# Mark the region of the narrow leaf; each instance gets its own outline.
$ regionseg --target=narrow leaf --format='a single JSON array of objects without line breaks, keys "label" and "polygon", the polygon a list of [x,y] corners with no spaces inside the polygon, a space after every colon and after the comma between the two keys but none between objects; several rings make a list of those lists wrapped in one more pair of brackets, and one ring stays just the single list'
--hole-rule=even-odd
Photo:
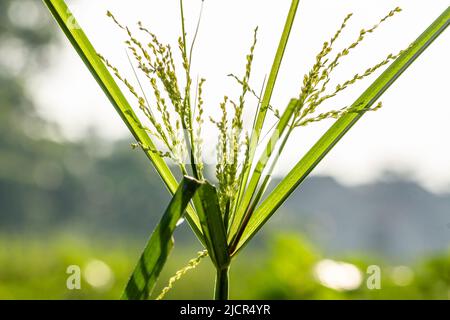
[{"label": "narrow leaf", "polygon": [[233,223],[231,227],[230,234],[232,237],[236,235],[243,219],[244,215],[246,214],[251,201],[254,197],[256,189],[265,168],[273,153],[278,142],[282,136],[290,121],[299,101],[298,99],[292,99],[289,103],[278,122],[276,127],[268,142],[264,151],[260,157],[256,165],[250,180],[248,186],[245,190],[245,194],[241,202],[238,206],[238,211],[233,219]]},{"label": "narrow leaf", "polygon": [[[305,155],[254,212],[240,241],[233,255],[247,243],[289,196],[299,185],[325,156],[362,116],[363,112],[346,114],[337,121],[334,124]],[[380,97],[417,58],[448,26],[450,22],[450,6],[416,39],[417,40],[390,65],[372,84],[354,103],[352,107],[358,108],[358,110],[363,111],[371,107]]]},{"label": "narrow leaf", "polygon": [[[291,4],[275,56],[264,92],[261,104],[256,115],[250,140],[250,145],[247,163],[252,163],[264,123],[266,115],[270,102],[278,75],[278,74],[290,34],[299,4],[300,0],[292,0]],[[241,200],[241,198],[244,194],[244,191],[250,174],[251,166],[251,165],[245,167],[243,172],[241,184],[238,193],[238,204]]]},{"label": "narrow leaf", "polygon": [[207,182],[205,182],[199,189],[193,200],[196,204],[197,212],[201,224],[209,254],[213,262],[219,270],[228,267],[230,260],[226,235],[226,232],[218,200],[216,188]]},{"label": "narrow leaf", "polygon": [[181,182],[162,218],[152,234],[132,274],[121,298],[124,299],[147,299],[150,295],[155,285],[161,271],[174,245],[173,234],[177,223],[182,217],[188,204],[202,183],[191,178],[184,177]]}]

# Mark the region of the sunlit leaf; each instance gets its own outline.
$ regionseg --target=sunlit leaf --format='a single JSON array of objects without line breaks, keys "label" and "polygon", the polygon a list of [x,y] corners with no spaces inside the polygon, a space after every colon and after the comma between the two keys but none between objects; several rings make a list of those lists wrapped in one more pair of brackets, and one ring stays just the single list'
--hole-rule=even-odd
[{"label": "sunlit leaf", "polygon": [[154,287],[162,269],[174,245],[173,233],[187,206],[198,189],[203,184],[186,176],[181,182],[169,205],[156,228],[153,232],[130,278],[121,299],[147,299],[150,295]]},{"label": "sunlit leaf", "polygon": [[[275,188],[256,210],[250,220],[236,249],[235,253],[252,238],[255,234],[290,195],[304,180],[315,167],[362,116],[363,112],[351,113],[340,118],[317,142],[305,155],[279,184]],[[414,43],[393,62],[352,105],[362,111],[371,107],[380,97],[417,58],[448,26],[450,22],[450,6],[413,42]]]}]

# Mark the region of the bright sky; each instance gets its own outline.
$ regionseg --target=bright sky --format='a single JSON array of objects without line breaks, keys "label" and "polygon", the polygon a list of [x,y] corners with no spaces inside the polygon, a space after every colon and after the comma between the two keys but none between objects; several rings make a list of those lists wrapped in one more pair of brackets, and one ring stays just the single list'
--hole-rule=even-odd
[{"label": "bright sky", "polygon": [[[435,192],[450,192],[450,93],[450,30],[446,30],[382,97],[384,107],[377,112],[368,114],[352,129],[318,167],[314,174],[330,175],[347,184],[367,183],[382,178],[387,170],[397,172]],[[383,25],[337,67],[333,83],[339,83],[377,63],[389,53],[395,53],[406,47],[449,5],[448,0],[379,0],[375,1],[347,0],[303,0],[300,5],[277,85],[272,104],[283,108],[291,97],[297,96],[303,76],[310,68],[323,42],[332,36],[347,13],[355,13],[344,34],[337,43],[337,48],[341,48],[356,38],[361,28],[369,28],[395,6],[403,7],[403,11]],[[238,87],[226,75],[231,72],[242,74],[254,27],[259,25],[259,30],[251,85],[259,90],[265,75],[269,70],[291,0],[229,0],[225,1],[205,0],[203,17],[194,55],[193,67],[194,73],[206,78],[205,91],[205,109],[216,110],[223,95],[236,96]],[[83,136],[90,127],[96,128],[102,136],[112,139],[127,137],[127,130],[67,41],[63,41],[63,46],[53,49],[54,64],[50,72],[37,76],[33,83],[33,89],[44,115],[62,125],[68,138],[77,139]],[[124,36],[106,17],[105,12],[109,9],[125,24],[132,26],[140,20],[165,42],[170,42],[175,49],[180,31],[178,1],[174,0],[94,0],[69,1],[75,16],[99,52],[108,57],[131,79],[133,78],[123,45]],[[326,122],[300,129],[292,140],[279,168],[279,173],[286,173],[332,122]],[[325,107],[341,107],[349,104],[375,79],[376,75],[368,81],[360,83]],[[188,37],[193,35],[201,0],[185,0]],[[207,142],[213,142],[211,129],[206,129]]]}]

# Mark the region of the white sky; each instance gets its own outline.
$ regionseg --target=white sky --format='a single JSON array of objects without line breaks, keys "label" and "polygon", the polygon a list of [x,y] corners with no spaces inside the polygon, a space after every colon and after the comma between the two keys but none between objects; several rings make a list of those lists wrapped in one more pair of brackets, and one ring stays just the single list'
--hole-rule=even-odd
[{"label": "white sky", "polygon": [[[449,100],[450,42],[450,30],[446,30],[382,97],[384,107],[375,113],[366,114],[332,151],[317,168],[315,174],[330,175],[347,184],[367,183],[381,178],[386,170],[398,172],[436,192],[450,192],[450,104]],[[309,70],[323,42],[332,36],[347,13],[353,11],[354,15],[336,48],[342,48],[357,36],[361,28],[371,26],[397,5],[404,11],[384,24],[347,58],[343,60],[334,77],[334,83],[338,83],[378,62],[389,53],[395,53],[409,44],[449,5],[448,0],[374,0],[370,1],[352,0],[303,0],[300,5],[272,102],[275,106],[283,106],[298,93],[303,74]],[[195,50],[193,65],[194,73],[206,78],[205,90],[205,109],[216,110],[223,95],[236,96],[238,87],[226,75],[231,72],[242,74],[255,26],[259,26],[258,43],[256,49],[251,85],[259,90],[265,75],[269,70],[291,0],[270,1],[266,0],[205,0],[203,19]],[[60,123],[69,139],[77,139],[84,136],[88,127],[96,127],[102,136],[112,139],[127,137],[127,130],[67,41],[63,41],[63,47],[55,48],[52,53],[55,62],[50,72],[37,76],[33,83],[33,91],[45,116]],[[180,32],[178,0],[79,0],[69,2],[76,17],[98,51],[109,58],[132,80],[132,73],[125,54],[122,33],[107,19],[105,12],[109,9],[125,24],[132,26],[140,20],[165,42],[170,42],[175,49]],[[325,122],[299,130],[291,141],[278,172],[286,172],[325,130],[332,122]],[[327,106],[338,107],[350,104],[377,76],[362,82]],[[185,0],[188,37],[192,36],[201,0]],[[207,129],[207,143],[213,134]]]}]

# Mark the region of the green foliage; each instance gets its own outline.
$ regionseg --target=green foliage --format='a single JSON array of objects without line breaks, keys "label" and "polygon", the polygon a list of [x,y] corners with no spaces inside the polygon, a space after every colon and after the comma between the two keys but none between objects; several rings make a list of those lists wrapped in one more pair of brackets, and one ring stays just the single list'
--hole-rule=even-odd
[{"label": "green foliage", "polygon": [[[450,287],[449,259],[450,253],[428,258],[406,266],[397,266],[376,257],[353,255],[345,257],[333,257],[332,259],[338,261],[344,261],[358,268],[362,277],[357,288],[350,290],[337,290],[327,286],[319,281],[316,274],[318,263],[331,258],[325,256],[299,236],[292,234],[285,234],[278,237],[271,243],[269,253],[263,260],[262,265],[258,270],[249,280],[248,289],[243,291],[243,295],[248,295],[262,299],[442,299],[447,300]],[[371,289],[365,284],[371,275],[367,271],[370,265],[376,265],[380,267],[381,283],[381,289]],[[398,270],[406,270],[407,276],[397,271]]]},{"label": "green foliage", "polygon": [[[193,198],[192,205],[188,204],[193,194],[187,197],[187,217],[192,229],[205,247],[217,270],[216,298],[224,299],[228,298],[228,270],[231,258],[247,243],[295,189],[363,114],[381,108],[381,102],[373,106],[385,91],[449,24],[450,7],[409,47],[396,54],[390,54],[380,62],[340,84],[329,92],[327,88],[334,70],[345,57],[382,23],[399,12],[399,8],[394,9],[370,28],[361,30],[357,39],[330,58],[333,46],[352,16],[348,14],[330,40],[324,43],[310,70],[304,77],[298,96],[293,98],[281,115],[279,110],[270,105],[278,73],[297,10],[300,1],[292,0],[286,22],[262,98],[254,112],[254,120],[250,135],[244,128],[243,119],[246,93],[255,94],[249,84],[256,41],[256,29],[242,80],[232,74],[242,88],[242,93],[236,102],[226,96],[220,106],[222,113],[221,120],[212,120],[219,132],[216,174],[219,183],[218,190],[206,181]],[[195,89],[196,101],[192,101],[192,77],[190,73],[193,46],[196,38],[195,33],[190,50],[187,41],[183,4],[180,0],[181,32],[178,43],[185,79],[184,87],[180,87],[170,45],[161,44],[155,35],[138,22],[139,30],[151,39],[145,45],[135,37],[129,27],[123,25],[108,11],[115,24],[126,32],[127,37],[126,44],[140,71],[144,73],[153,91],[153,99],[149,102],[140,83],[142,94],[105,58],[97,54],[80,27],[73,27],[74,19],[63,0],[44,0],[56,20],[124,121],[142,149],[146,154],[171,192],[175,192],[177,182],[163,158],[171,158],[178,166],[182,175],[190,174],[196,179],[204,181],[203,165],[201,157],[201,128],[203,121],[202,79]],[[280,183],[261,203],[277,161],[294,129],[329,118],[338,120],[306,154]],[[321,104],[332,98],[358,81],[367,77],[392,61],[392,65],[352,104],[336,109],[319,111]],[[272,110],[278,120],[260,158],[255,163],[254,158],[258,146],[262,141],[261,132],[265,122],[267,110]],[[106,67],[111,69],[116,78],[136,97],[138,107],[148,119],[153,128],[143,126]],[[154,277],[140,277],[139,295],[132,294],[129,298],[142,298],[142,291],[148,298],[149,288],[154,286],[160,267]],[[149,268],[159,259],[165,262],[166,252],[144,253],[152,256]],[[165,149],[158,149],[150,136],[161,141]],[[190,173],[184,163],[185,156],[190,158]],[[231,104],[233,111],[231,119],[228,108]],[[198,116],[194,114],[194,107],[198,107]]]},{"label": "green foliage", "polygon": [[[98,240],[94,246],[79,237],[59,236],[51,236],[47,235],[46,238],[2,237],[0,251],[0,299],[116,299],[120,294],[132,268],[133,257],[128,253],[137,246],[132,241],[126,244],[122,242],[112,246],[105,241]],[[79,265],[83,274],[92,261],[101,261],[109,266],[113,276],[101,286],[94,286],[83,276],[81,280],[81,290],[68,290],[66,286],[66,280],[68,276],[66,270],[69,265]]]},{"label": "green foliage", "polygon": [[226,232],[221,213],[216,189],[212,185],[207,182],[205,182],[199,189],[193,200],[197,204],[196,207],[198,208],[197,213],[199,217],[209,254],[217,269],[221,269],[228,268],[230,262],[230,258],[227,246]]},{"label": "green foliage", "polygon": [[[372,256],[333,256],[332,259],[353,264],[362,272],[364,280],[356,290],[338,291],[322,285],[314,275],[314,268],[319,261],[329,257],[297,235],[291,234],[278,234],[276,238],[269,242],[269,248],[253,250],[236,261],[231,279],[234,284],[231,288],[231,295],[237,299],[447,299],[450,288],[450,252],[426,258],[406,265],[413,273],[410,283],[399,285],[394,272],[397,266]],[[47,235],[46,238],[2,237],[0,241],[0,299],[116,299],[121,293],[134,264],[135,254],[141,245],[123,238],[117,242],[110,239],[88,238],[78,235],[70,237],[52,236]],[[214,277],[214,271],[209,264],[203,263],[197,266],[196,272],[189,272],[176,283],[177,289],[167,292],[165,299],[209,299],[212,284],[204,279]],[[173,273],[187,262],[189,258],[188,252],[193,252],[196,248],[181,245],[175,249],[161,275],[162,283],[155,288],[155,293],[159,293]],[[93,261],[101,261],[109,267],[112,277],[102,286],[94,286],[88,277],[83,276]],[[369,290],[365,285],[367,265],[380,264],[382,277],[381,290]],[[79,265],[82,271],[81,290],[68,290],[65,284],[68,276],[66,269],[68,265]]]},{"label": "green foliage", "polygon": [[169,205],[161,219],[151,236],[133,272],[122,296],[122,299],[147,299],[150,295],[173,247],[173,234],[177,224],[182,218],[187,206],[196,192],[201,185],[198,181],[185,177],[181,182]]}]

